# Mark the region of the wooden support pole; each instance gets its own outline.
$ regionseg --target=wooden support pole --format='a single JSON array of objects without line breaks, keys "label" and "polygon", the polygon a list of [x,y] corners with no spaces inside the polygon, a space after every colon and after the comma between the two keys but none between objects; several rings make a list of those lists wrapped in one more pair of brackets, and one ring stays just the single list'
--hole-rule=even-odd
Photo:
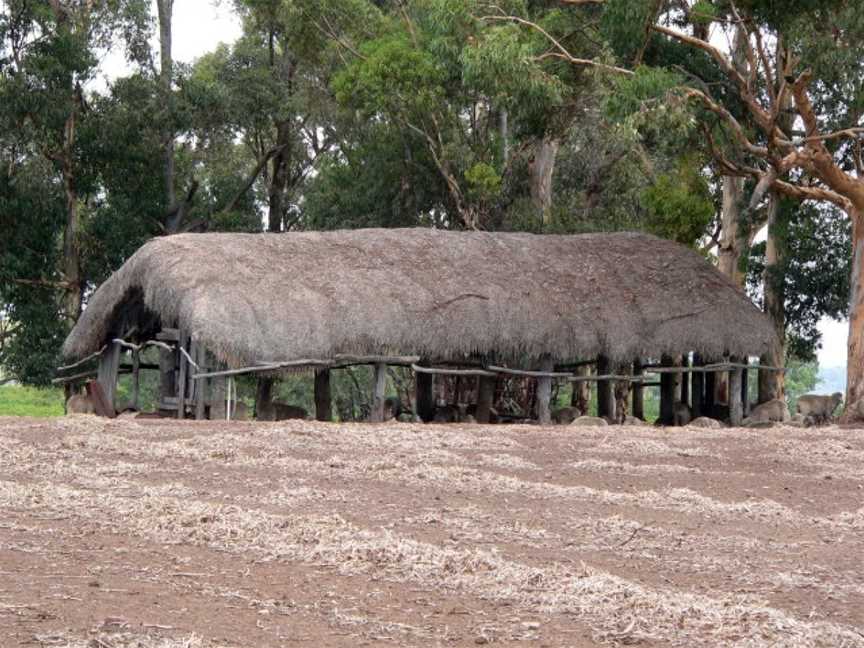
[{"label": "wooden support pole", "polygon": [[111,410],[116,411],[115,397],[120,359],[121,345],[114,343],[110,343],[100,356],[98,370],[98,380],[105,398],[106,404]]},{"label": "wooden support pole", "polygon": [[[552,378],[548,376],[537,378],[537,408],[538,422],[542,425],[547,425],[551,424],[551,416],[550,405],[552,386]],[[540,371],[548,373],[554,369],[554,364],[551,358],[542,358],[540,365]]]},{"label": "wooden support pole", "polygon": [[140,388],[140,350],[134,349],[132,352],[132,390],[131,407],[136,410],[139,410]]},{"label": "wooden support pole", "polygon": [[[644,420],[644,384],[635,381],[632,385],[632,415],[637,418]],[[633,373],[634,377],[643,375],[642,361],[638,359],[633,362]]]},{"label": "wooden support pole", "polygon": [[331,394],[330,369],[320,369],[315,371],[314,386],[315,414],[316,420],[328,422],[332,420],[332,407]]},{"label": "wooden support pole", "polygon": [[[706,415],[707,411],[705,408],[705,390],[706,374],[699,372],[692,373],[692,392],[691,396],[692,402],[691,411],[692,409],[693,418],[697,418]],[[698,354],[694,354],[693,359],[693,367],[701,366],[702,360]]]},{"label": "wooden support pole", "polygon": [[262,376],[257,379],[255,406],[255,415],[258,420],[273,420],[273,388],[276,380],[271,376]]},{"label": "wooden support pole", "polygon": [[[195,420],[203,420],[206,418],[206,409],[207,395],[208,379],[198,379],[195,384]],[[206,371],[207,361],[207,354],[206,350],[202,344],[196,344],[196,350],[195,361],[198,365],[200,370]]]},{"label": "wooden support pole", "polygon": [[372,410],[370,418],[372,422],[383,422],[384,418],[384,408],[386,381],[386,364],[380,363],[376,363],[374,373],[374,391],[372,403]]},{"label": "wooden support pole", "polygon": [[702,415],[717,418],[716,413],[716,404],[717,406],[716,395],[717,387],[716,380],[717,374],[713,372],[704,373],[704,390],[703,411]]},{"label": "wooden support pole", "polygon": [[[572,387],[571,406],[575,407],[579,410],[580,414],[587,414],[590,403],[590,383],[586,381],[582,382],[573,382]],[[590,376],[591,370],[591,365],[582,363],[576,367],[576,375],[582,377]]]},{"label": "wooden support pole", "polygon": [[[226,420],[226,398],[227,378],[224,376],[218,376],[210,379],[210,414],[209,418],[212,420]],[[220,363],[213,357],[210,364],[213,369],[223,368],[224,364]]]},{"label": "wooden support pole", "polygon": [[729,373],[729,415],[730,425],[736,427],[741,425],[743,418],[742,385],[742,378],[743,370],[739,368],[734,368]]},{"label": "wooden support pole", "polygon": [[160,377],[159,398],[160,405],[169,399],[175,397],[176,391],[176,353],[160,347],[159,352]]},{"label": "wooden support pole", "polygon": [[744,417],[748,417],[750,413],[749,384],[749,371],[743,368],[742,373],[741,388],[742,410]]},{"label": "wooden support pole", "polygon": [[[672,373],[661,373],[660,402],[660,416],[659,420],[662,425],[674,425],[675,390],[676,380],[676,375]],[[671,366],[673,362],[672,358],[668,356],[663,356],[660,363],[664,366]]]},{"label": "wooden support pole", "polygon": [[[615,406],[613,394],[613,386],[610,380],[597,382],[597,405],[598,411],[597,415],[602,418],[609,418],[614,419],[615,415]],[[608,358],[604,356],[599,356],[597,360],[597,375],[605,375],[611,373],[611,366]]]},{"label": "wooden support pole", "polygon": [[[424,422],[428,422],[433,420],[435,412],[434,389],[434,374],[415,372],[415,414]],[[416,364],[423,365],[428,363],[421,361]]]},{"label": "wooden support pole", "polygon": [[[177,417],[179,419],[185,418],[185,409],[187,398],[187,379],[188,361],[185,354],[179,352],[179,370],[177,382],[177,396],[178,400]],[[186,348],[189,344],[189,335],[181,331],[179,342],[179,348]]]},{"label": "wooden support pole", "polygon": [[491,412],[494,400],[495,390],[497,378],[488,376],[479,376],[478,394],[476,410],[476,419],[478,423],[489,423],[491,419]]},{"label": "wooden support pole", "polygon": [[[691,373],[686,371],[680,375],[680,401],[690,406],[690,399],[691,385],[690,387]],[[681,364],[684,369],[689,369],[690,363],[689,354],[683,354]]]},{"label": "wooden support pole", "polygon": [[227,378],[223,377],[217,377],[212,379],[210,393],[210,420],[226,420],[226,400]]}]

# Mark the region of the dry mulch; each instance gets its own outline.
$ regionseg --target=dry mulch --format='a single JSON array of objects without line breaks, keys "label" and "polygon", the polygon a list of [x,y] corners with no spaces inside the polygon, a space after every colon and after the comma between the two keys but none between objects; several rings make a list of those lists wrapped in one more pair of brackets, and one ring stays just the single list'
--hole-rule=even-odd
[{"label": "dry mulch", "polygon": [[52,420],[0,418],[0,645],[75,648],[225,648],[287,646],[453,646],[486,644],[589,647],[606,645],[852,648],[864,645],[864,430],[849,428],[735,430],[390,424],[326,424],[298,421],[267,424],[145,420],[108,420],[78,416]]}]

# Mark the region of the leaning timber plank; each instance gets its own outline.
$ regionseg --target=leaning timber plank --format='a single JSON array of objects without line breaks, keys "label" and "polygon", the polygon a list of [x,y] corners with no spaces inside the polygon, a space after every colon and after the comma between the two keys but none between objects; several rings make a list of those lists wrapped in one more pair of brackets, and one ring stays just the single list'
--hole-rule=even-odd
[{"label": "leaning timber plank", "polygon": [[98,369],[94,367],[92,370],[83,372],[69,376],[52,379],[51,383],[57,385],[75,382],[98,375]]},{"label": "leaning timber plank", "polygon": [[57,371],[61,372],[73,369],[78,367],[86,363],[99,357],[106,349],[108,345],[105,345],[98,351],[72,364],[58,367]]}]

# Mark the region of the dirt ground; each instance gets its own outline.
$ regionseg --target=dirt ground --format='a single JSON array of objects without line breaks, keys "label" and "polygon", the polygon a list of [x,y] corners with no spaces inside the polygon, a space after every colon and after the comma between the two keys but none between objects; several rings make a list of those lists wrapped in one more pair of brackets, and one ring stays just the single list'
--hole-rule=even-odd
[{"label": "dirt ground", "polygon": [[506,426],[339,425],[298,421],[270,424],[98,419],[84,416],[50,420],[0,418],[0,647],[53,646],[72,648],[226,648],[286,646],[473,646],[485,644],[588,647],[610,646],[864,647],[864,430],[833,427],[819,429],[723,430]]}]

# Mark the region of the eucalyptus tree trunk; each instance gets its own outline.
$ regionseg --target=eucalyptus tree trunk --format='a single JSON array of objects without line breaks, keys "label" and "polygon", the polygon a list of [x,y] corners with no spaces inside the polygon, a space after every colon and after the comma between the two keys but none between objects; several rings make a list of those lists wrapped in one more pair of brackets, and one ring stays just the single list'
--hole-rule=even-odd
[{"label": "eucalyptus tree trunk", "polygon": [[173,99],[172,86],[173,78],[172,33],[173,0],[157,0],[160,44],[160,67],[159,80],[162,106],[165,111],[162,135],[163,141],[163,179],[167,214],[165,222],[165,231],[169,234],[175,233],[179,230],[183,215],[177,202],[175,186],[175,170],[174,131],[171,125],[173,110]]},{"label": "eucalyptus tree trunk", "polygon": [[76,171],[74,163],[74,149],[80,96],[73,89],[71,111],[65,123],[62,152],[60,156],[66,205],[66,222],[63,239],[63,273],[65,284],[64,307],[65,315],[71,323],[77,322],[82,310],[82,299],[83,291],[80,244],[79,238],[80,226],[79,198],[76,186]]},{"label": "eucalyptus tree trunk", "polygon": [[552,184],[557,156],[560,145],[560,140],[547,135],[536,146],[530,168],[530,188],[532,203],[539,214],[543,223],[548,224],[551,218],[552,194]]},{"label": "eucalyptus tree trunk", "polygon": [[[733,281],[735,285],[743,290],[745,277],[741,269],[741,259],[748,249],[752,238],[741,220],[744,201],[744,178],[724,175],[722,183],[721,234],[718,250],[718,270]],[[748,33],[742,25],[736,31],[731,55],[733,65],[742,76],[748,76],[748,67],[746,41]],[[724,373],[718,373],[715,382],[715,398],[717,402],[728,402],[728,376]]]},{"label": "eucalyptus tree trunk", "polygon": [[290,166],[292,127],[291,121],[287,119],[276,123],[276,145],[279,151],[272,159],[272,168],[270,176],[270,184],[268,188],[268,232],[282,232],[284,225],[284,218],[286,211],[286,203]]},{"label": "eucalyptus tree trunk", "polygon": [[[763,278],[764,310],[770,319],[778,339],[778,345],[768,353],[761,356],[760,361],[764,365],[782,367],[785,362],[785,332],[786,324],[783,264],[786,251],[785,234],[785,220],[781,204],[782,198],[775,193],[771,193],[768,208],[768,234],[766,244],[765,269]],[[785,375],[781,372],[759,371],[758,399],[760,403],[770,400],[784,398]]]},{"label": "eucalyptus tree trunk", "polygon": [[852,419],[864,419],[864,412],[861,406],[864,401],[864,184],[862,184],[862,197],[850,209],[848,213],[852,221],[852,260],[850,284],[849,329],[847,360],[846,417]]}]

